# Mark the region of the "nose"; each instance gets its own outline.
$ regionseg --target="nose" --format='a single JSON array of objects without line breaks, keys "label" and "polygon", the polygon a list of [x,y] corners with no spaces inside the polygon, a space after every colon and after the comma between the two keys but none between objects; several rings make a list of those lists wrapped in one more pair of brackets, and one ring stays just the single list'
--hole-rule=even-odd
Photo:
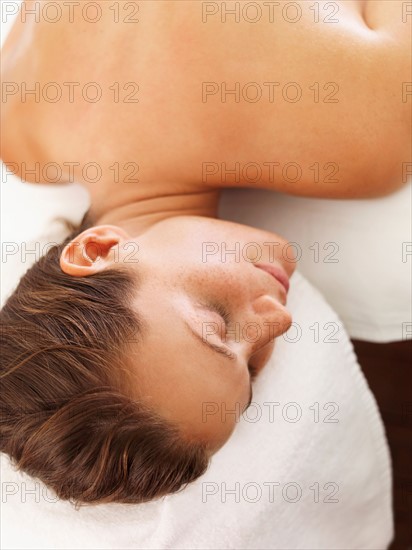
[{"label": "nose", "polygon": [[278,299],[266,293],[256,298],[252,303],[252,309],[254,314],[260,317],[267,317],[268,319],[278,315],[280,311],[281,312],[285,311],[285,309],[279,301]]},{"label": "nose", "polygon": [[252,309],[253,313],[250,317],[249,324],[255,329],[251,333],[255,335],[252,338],[248,337],[248,332],[245,333],[245,340],[248,340],[250,345],[249,353],[254,353],[274,340],[278,336],[286,332],[291,325],[292,319],[290,314],[283,305],[279,303],[276,299],[269,295],[265,294],[256,298],[252,304]]},{"label": "nose", "polygon": [[286,332],[292,323],[292,319],[290,314],[282,305],[269,295],[263,295],[254,301],[253,306],[253,314],[251,317],[254,328],[252,331],[252,339],[249,332],[244,333],[244,344],[249,368],[257,374],[265,367],[273,351],[275,338]]}]

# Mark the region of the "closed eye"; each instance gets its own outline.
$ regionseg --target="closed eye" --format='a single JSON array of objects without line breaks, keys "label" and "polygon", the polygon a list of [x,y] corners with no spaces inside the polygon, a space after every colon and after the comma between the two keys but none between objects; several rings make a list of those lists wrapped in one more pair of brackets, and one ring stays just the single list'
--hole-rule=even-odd
[{"label": "closed eye", "polygon": [[[210,303],[209,308],[213,310],[215,313],[219,314],[224,322],[226,330],[231,321],[231,317],[225,307],[220,304],[216,303]],[[249,363],[247,365],[247,366],[251,381],[254,381],[257,377],[258,373],[258,369]],[[217,351],[231,358],[233,357],[233,353],[228,349],[222,348],[216,345]]]},{"label": "closed eye", "polygon": [[230,323],[231,320],[230,315],[225,307],[220,304],[214,303],[210,303],[209,305],[210,309],[216,313],[220,315],[220,316],[223,320],[226,328]]}]

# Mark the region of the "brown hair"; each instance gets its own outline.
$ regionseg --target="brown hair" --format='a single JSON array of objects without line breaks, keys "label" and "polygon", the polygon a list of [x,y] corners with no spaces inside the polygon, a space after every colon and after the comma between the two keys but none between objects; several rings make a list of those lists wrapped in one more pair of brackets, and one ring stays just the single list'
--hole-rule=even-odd
[{"label": "brown hair", "polygon": [[52,248],[26,272],[0,312],[2,351],[0,373],[0,451],[7,453],[15,467],[42,481],[62,499],[71,501],[77,506],[86,503],[142,503],[176,492],[206,472],[210,456],[203,444],[185,439],[176,427],[128,393],[126,358],[131,333],[139,337],[141,325],[137,314],[129,305],[138,285],[133,274],[122,266],[105,270],[89,277],[72,277],[61,271],[59,257],[65,245],[93,223],[87,213],[80,226],[59,245]]}]

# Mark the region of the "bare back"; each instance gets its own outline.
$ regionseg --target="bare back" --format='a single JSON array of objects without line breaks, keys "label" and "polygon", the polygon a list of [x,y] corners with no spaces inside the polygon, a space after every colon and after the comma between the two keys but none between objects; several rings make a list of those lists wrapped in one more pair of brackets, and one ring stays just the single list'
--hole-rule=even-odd
[{"label": "bare back", "polygon": [[70,23],[67,16],[52,24],[42,18],[35,24],[18,20],[4,48],[2,80],[10,85],[3,99],[3,161],[16,163],[21,173],[22,162],[56,163],[63,168],[62,182],[73,178],[93,188],[84,166],[92,162],[104,168],[105,177],[155,184],[159,182],[186,183],[194,188],[244,186],[268,188],[308,196],[347,197],[382,195],[402,183],[406,164],[411,161],[410,115],[411,99],[407,94],[410,76],[411,18],[401,10],[405,2],[342,1],[332,2],[249,2],[235,2],[161,1],[119,4],[118,13],[102,0],[102,17],[96,24],[79,15]]}]

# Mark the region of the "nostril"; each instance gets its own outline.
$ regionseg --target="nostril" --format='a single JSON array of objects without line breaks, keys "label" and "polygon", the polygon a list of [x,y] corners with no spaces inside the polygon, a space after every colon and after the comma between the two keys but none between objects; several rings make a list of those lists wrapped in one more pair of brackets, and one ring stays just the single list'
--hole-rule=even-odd
[{"label": "nostril", "polygon": [[250,376],[250,377],[253,382],[256,378],[258,374],[259,370],[256,366],[253,365],[249,362],[247,366]]}]

